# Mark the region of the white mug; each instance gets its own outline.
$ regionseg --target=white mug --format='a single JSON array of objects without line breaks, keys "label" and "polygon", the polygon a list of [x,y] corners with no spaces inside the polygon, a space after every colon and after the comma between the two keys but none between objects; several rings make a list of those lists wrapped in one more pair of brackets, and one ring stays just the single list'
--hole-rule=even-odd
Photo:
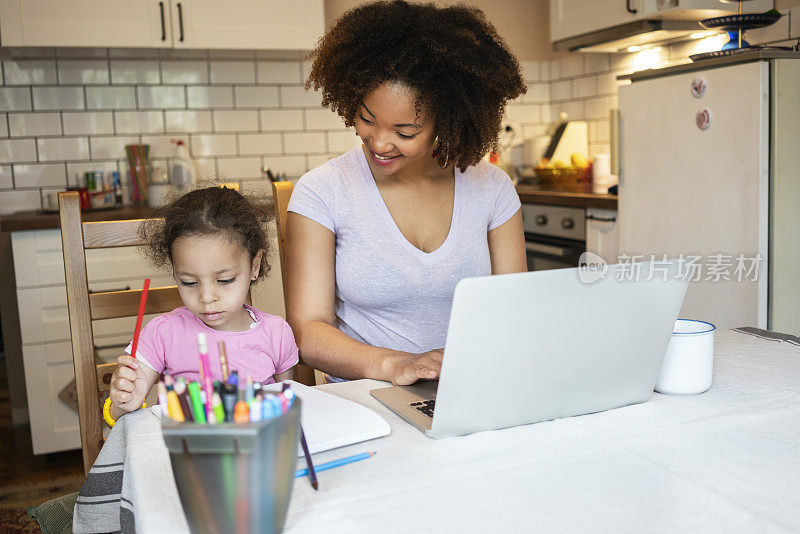
[{"label": "white mug", "polygon": [[678,319],[669,342],[655,388],[658,393],[677,395],[693,395],[702,393],[709,389],[712,383],[713,367],[713,349],[715,325],[703,321],[684,319]]}]

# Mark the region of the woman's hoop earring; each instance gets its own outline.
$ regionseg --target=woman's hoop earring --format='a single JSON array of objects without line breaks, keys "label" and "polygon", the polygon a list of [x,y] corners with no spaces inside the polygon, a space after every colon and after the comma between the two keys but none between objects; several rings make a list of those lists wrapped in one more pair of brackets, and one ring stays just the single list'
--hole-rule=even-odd
[{"label": "woman's hoop earring", "polygon": [[[439,139],[438,134],[434,141],[436,148],[434,149],[433,156],[438,159],[439,156],[442,150],[443,151],[445,147],[443,147],[441,142]],[[446,158],[444,164],[440,164],[440,168],[447,168],[449,161],[449,153],[446,153]]]}]

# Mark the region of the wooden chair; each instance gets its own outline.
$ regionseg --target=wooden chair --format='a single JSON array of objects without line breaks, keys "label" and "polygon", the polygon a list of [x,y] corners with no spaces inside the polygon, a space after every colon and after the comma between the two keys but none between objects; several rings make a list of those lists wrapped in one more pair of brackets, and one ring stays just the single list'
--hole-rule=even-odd
[{"label": "wooden chair", "polygon": [[[87,475],[103,444],[103,426],[99,395],[110,391],[110,383],[116,364],[96,364],[92,325],[93,320],[137,316],[141,290],[98,292],[89,293],[85,252],[88,249],[135,246],[144,244],[137,232],[143,219],[96,222],[82,222],[78,192],[59,193],[59,209],[69,318],[77,394],[79,421],[84,468]],[[167,312],[183,305],[176,286],[153,288],[149,289],[145,313],[150,314]]]},{"label": "wooden chair", "polygon": [[[286,229],[287,209],[293,189],[293,183],[286,181],[272,182],[273,197],[273,201],[275,209],[279,253],[284,292],[284,297],[286,301],[286,272],[285,247]],[[326,382],[323,373],[308,366],[299,363],[294,370],[295,380],[308,385],[323,384]]]}]

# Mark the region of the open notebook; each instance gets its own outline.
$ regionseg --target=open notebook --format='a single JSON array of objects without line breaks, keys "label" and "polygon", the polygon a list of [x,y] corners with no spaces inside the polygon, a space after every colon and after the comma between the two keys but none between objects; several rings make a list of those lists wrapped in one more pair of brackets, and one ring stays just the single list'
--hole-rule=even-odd
[{"label": "open notebook", "polygon": [[[305,432],[310,452],[312,454],[389,435],[391,430],[389,424],[373,411],[359,404],[299,383],[294,381],[290,381],[295,392],[302,400],[301,424]],[[264,391],[281,392],[282,383],[263,385]],[[155,405],[151,410],[159,419],[162,414],[161,406]],[[298,446],[298,457],[303,455],[302,448]]]},{"label": "open notebook", "polygon": [[[302,401],[301,423],[305,433],[310,452],[312,454],[384,436],[390,434],[390,425],[376,413],[368,408],[359,404],[305,385],[292,381],[292,388]],[[263,386],[266,391],[280,391],[281,383]],[[302,456],[302,449],[299,448],[298,456]]]}]

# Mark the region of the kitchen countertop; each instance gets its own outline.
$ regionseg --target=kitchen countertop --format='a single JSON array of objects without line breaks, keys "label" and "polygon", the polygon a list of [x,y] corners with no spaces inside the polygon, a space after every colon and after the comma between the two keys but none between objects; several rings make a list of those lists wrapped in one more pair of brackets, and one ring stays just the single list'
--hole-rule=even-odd
[{"label": "kitchen countertop", "polygon": [[[0,216],[0,231],[5,232],[25,230],[52,229],[59,227],[59,216],[57,212],[44,212],[36,210],[21,211],[8,215]],[[119,208],[112,208],[100,210],[89,210],[82,213],[83,221],[121,220],[145,218],[149,212],[149,208],[145,206],[124,206]]]},{"label": "kitchen countertop", "polygon": [[[582,207],[587,207],[617,210],[617,195],[590,194],[550,191],[531,185],[518,185],[516,189],[523,203],[530,203]],[[0,231],[4,232],[41,229],[52,229],[59,228],[58,213],[44,212],[37,210],[15,212],[9,215],[0,216]],[[137,219],[146,217],[149,211],[146,206],[123,206],[125,207],[83,212],[83,221],[89,221]]]},{"label": "kitchen countertop", "polygon": [[568,206],[617,210],[617,196],[606,194],[592,194],[565,192],[544,190],[537,186],[531,185],[517,185],[516,189],[522,203],[529,203]]},{"label": "kitchen countertop", "polygon": [[748,50],[725,56],[705,59],[689,63],[684,63],[664,68],[648,69],[620,76],[616,79],[628,79],[634,82],[637,81],[686,72],[697,71],[747,62],[775,59],[800,59],[800,52],[783,50]]}]

